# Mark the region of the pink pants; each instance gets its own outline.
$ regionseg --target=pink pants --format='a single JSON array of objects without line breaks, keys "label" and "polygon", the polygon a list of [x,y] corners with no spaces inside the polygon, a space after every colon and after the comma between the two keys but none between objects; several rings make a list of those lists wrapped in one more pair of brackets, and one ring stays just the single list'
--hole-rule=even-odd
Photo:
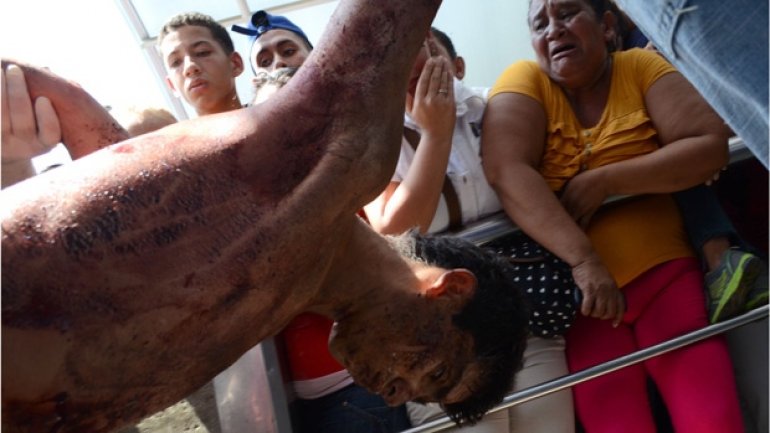
[{"label": "pink pants", "polygon": [[[648,400],[646,382],[648,374],[656,384],[670,414],[676,433],[720,433],[743,432],[743,425],[732,368],[725,341],[719,335],[577,385],[573,389],[576,411],[587,433],[646,433],[655,432],[656,428]],[[697,260],[690,258],[672,260],[650,269],[623,288],[628,307],[621,325],[613,329],[611,322],[586,317],[579,314],[567,335],[566,351],[570,372],[581,370],[703,327],[707,325],[702,275]]]}]

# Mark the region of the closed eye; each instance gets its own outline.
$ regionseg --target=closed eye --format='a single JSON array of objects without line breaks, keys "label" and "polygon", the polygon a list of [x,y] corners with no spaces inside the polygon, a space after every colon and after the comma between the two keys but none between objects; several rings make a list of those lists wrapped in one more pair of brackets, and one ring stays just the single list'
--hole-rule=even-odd
[{"label": "closed eye", "polygon": [[442,365],[436,369],[431,373],[430,377],[434,382],[439,380],[444,377],[447,371],[447,368],[443,365]]}]

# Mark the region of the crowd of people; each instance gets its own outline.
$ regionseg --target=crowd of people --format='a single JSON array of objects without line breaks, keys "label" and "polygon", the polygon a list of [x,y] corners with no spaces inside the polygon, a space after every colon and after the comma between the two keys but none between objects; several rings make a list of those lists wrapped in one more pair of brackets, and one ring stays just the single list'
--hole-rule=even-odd
[{"label": "crowd of people", "polygon": [[[107,113],[87,95],[50,73],[25,64],[3,63],[3,187],[10,209],[3,214],[3,372],[16,369],[3,398],[4,428],[35,420],[32,425],[109,428],[182,398],[266,336],[277,334],[285,350],[300,432],[398,432],[448,414],[468,432],[653,432],[658,428],[647,390],[653,383],[677,432],[734,432],[767,430],[767,407],[749,411],[747,400],[766,392],[766,383],[735,381],[748,347],[729,345],[724,337],[714,337],[559,392],[484,416],[504,395],[569,374],[735,316],[767,302],[766,258],[740,236],[706,185],[728,164],[728,138],[736,131],[767,167],[767,145],[754,122],[735,123],[734,103],[727,112],[715,100],[732,96],[695,89],[673,51],[644,49],[647,34],[632,26],[643,12],[629,9],[630,19],[611,2],[598,0],[531,0],[527,20],[536,61],[513,61],[491,88],[470,88],[462,82],[467,66],[447,34],[434,27],[421,34],[438,5],[421,5],[415,17],[384,34],[340,48],[341,33],[332,31],[316,50],[304,32],[287,18],[260,11],[232,31],[249,37],[254,93],[244,105],[234,84],[246,67],[227,30],[207,14],[182,13],[166,21],[157,38],[170,89],[195,109],[198,119],[179,123],[166,111],[154,109]],[[525,291],[509,258],[460,240],[451,233],[467,224],[503,211],[529,238],[554,255],[571,272],[556,295],[544,296],[545,284]],[[62,141],[77,158],[101,167],[56,168],[59,177],[36,176],[48,184],[73,183],[37,196],[31,159]],[[29,279],[51,256],[85,298],[66,301],[47,275]],[[139,277],[151,260],[155,290],[168,290],[162,309],[152,309],[137,295],[129,302],[120,292],[149,284]],[[148,369],[161,371],[147,405],[127,411],[108,408],[118,388],[121,403],[135,397]],[[104,205],[63,200],[60,209],[48,206],[49,196],[91,195],[91,185],[121,197],[125,189],[142,192]],[[559,332],[537,334],[536,319],[562,302],[577,313]],[[365,28],[376,14],[353,0],[339,17]],[[116,365],[136,370],[120,383],[92,376]],[[29,361],[32,343],[48,344],[50,365]],[[175,357],[147,360],[146,348],[171,343]],[[96,333],[106,310],[126,323]],[[212,332],[194,351],[189,340],[202,325]],[[415,55],[406,59],[387,44],[390,34]],[[92,228],[86,234],[68,230],[61,245],[51,239],[74,224]],[[174,315],[168,328],[157,330],[155,312]],[[222,287],[214,296],[180,300],[210,287]],[[106,158],[100,148],[134,136]],[[391,59],[390,68],[374,70],[373,55]],[[347,67],[345,80],[319,79]],[[343,107],[370,98],[358,113]],[[640,24],[658,48],[659,34]],[[65,416],[65,408],[77,406],[89,411]],[[149,173],[128,181],[113,174]],[[206,316],[193,327],[186,314]],[[374,74],[388,86],[371,86]],[[340,107],[327,106],[330,93]],[[85,276],[97,264],[106,269]],[[767,139],[766,82],[764,132]],[[212,350],[228,354],[212,360]]]}]

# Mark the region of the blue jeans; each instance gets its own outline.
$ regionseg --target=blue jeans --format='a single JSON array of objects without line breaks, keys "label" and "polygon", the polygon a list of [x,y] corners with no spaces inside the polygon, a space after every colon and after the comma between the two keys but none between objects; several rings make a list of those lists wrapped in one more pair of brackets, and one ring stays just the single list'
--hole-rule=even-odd
[{"label": "blue jeans", "polygon": [[705,242],[714,237],[725,236],[729,238],[731,245],[738,246],[745,248],[745,244],[739,236],[729,218],[724,211],[715,193],[709,188],[703,185],[699,185],[673,194],[682,216],[685,228],[691,244],[702,259],[702,247]]},{"label": "blue jeans", "polygon": [[353,384],[331,394],[312,400],[297,400],[296,404],[300,433],[394,433],[409,429],[411,425],[408,418],[405,406],[389,407],[382,398],[375,394],[370,393],[362,387]]},{"label": "blue jeans", "polygon": [[618,4],[654,44],[691,83],[742,139],[746,145],[767,169],[768,162],[768,0],[617,0]]}]

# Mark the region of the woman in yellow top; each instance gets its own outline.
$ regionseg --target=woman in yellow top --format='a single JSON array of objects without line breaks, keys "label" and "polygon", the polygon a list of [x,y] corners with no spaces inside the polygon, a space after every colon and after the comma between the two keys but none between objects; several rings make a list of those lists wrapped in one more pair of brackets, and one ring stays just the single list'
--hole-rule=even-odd
[{"label": "woman in yellow top", "polygon": [[[574,279],[584,295],[581,312],[567,335],[567,355],[570,371],[579,370],[707,325],[702,274],[686,238],[678,210],[668,193],[703,183],[727,163],[729,133],[720,119],[683,77],[656,53],[640,50],[613,53],[614,17],[605,0],[531,0],[528,21],[537,62],[521,61],[506,69],[492,90],[483,125],[482,151],[487,177],[497,192],[507,213],[525,232],[572,266]],[[713,338],[574,387],[576,411],[587,432],[655,432],[655,426],[646,394],[647,373],[655,381],[665,401],[677,432],[743,432],[743,428],[730,361],[723,339]],[[641,195],[636,198],[599,208],[606,198],[618,195]]]}]

